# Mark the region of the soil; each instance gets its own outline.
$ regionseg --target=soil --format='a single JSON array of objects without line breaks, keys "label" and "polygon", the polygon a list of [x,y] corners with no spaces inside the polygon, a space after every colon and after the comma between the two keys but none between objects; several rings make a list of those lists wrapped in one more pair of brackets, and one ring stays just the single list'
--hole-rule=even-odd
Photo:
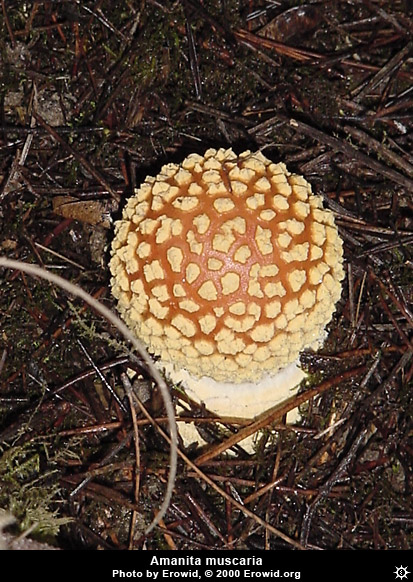
[{"label": "soil", "polygon": [[[168,474],[169,445],[156,428],[166,424],[163,402],[149,372],[132,357],[118,332],[80,301],[48,283],[12,270],[0,269],[0,506],[16,517],[9,533],[31,530],[31,538],[67,549],[347,549],[358,550],[409,549],[413,541],[412,482],[413,418],[413,132],[412,1],[355,1],[180,0],[176,1],[35,1],[2,3],[0,45],[0,255],[43,266],[78,285],[113,309],[107,264],[114,223],[134,187],[169,161],[180,161],[190,152],[202,153],[209,147],[231,147],[237,152],[262,148],[266,156],[305,176],[335,215],[345,247],[346,282],[327,340],[320,353],[302,353],[302,364],[308,372],[299,422],[289,427],[277,414],[257,430],[252,454],[233,442],[235,433],[242,437],[242,422],[221,422],[185,399],[177,386],[169,387],[181,415],[197,421],[208,449],[182,448],[193,465],[180,458],[172,503],[160,524],[147,535],[145,531],[162,503]],[[155,423],[137,409],[133,415],[120,375],[130,367],[139,373],[136,389]],[[230,499],[241,501],[247,513]]]}]

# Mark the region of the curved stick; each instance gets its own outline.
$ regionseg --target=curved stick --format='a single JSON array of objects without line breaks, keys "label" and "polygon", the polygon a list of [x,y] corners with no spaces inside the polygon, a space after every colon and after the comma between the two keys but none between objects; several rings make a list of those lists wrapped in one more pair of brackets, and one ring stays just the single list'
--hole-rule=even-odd
[{"label": "curved stick", "polygon": [[67,292],[83,300],[120,331],[123,335],[133,346],[148,367],[161,392],[169,422],[170,438],[170,469],[165,496],[164,500],[155,518],[145,532],[147,534],[162,520],[168,508],[172,496],[177,469],[177,428],[172,400],[166,383],[152,361],[148,353],[141,343],[130,331],[123,321],[109,309],[81,288],[71,283],[65,279],[38,266],[15,260],[11,260],[0,256],[0,267],[22,271],[32,276],[36,276],[46,280],[58,286]]}]

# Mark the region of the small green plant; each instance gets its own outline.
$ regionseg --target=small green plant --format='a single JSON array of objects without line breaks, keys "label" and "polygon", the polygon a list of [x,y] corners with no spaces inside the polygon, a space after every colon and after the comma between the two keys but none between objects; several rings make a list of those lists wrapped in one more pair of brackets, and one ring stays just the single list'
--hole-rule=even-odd
[{"label": "small green plant", "polygon": [[40,441],[33,441],[26,444],[13,446],[2,453],[0,457],[0,506],[11,513],[15,518],[20,530],[25,531],[30,529],[32,534],[42,540],[52,541],[58,533],[61,525],[68,523],[69,519],[59,517],[59,509],[60,489],[57,483],[57,469],[51,469],[43,474],[42,470],[43,460],[47,455],[48,444]]}]

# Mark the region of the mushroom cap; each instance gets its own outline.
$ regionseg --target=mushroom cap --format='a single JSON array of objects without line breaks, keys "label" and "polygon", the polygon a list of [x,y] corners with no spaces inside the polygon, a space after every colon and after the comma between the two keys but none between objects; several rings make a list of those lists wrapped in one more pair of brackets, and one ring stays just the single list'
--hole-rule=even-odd
[{"label": "mushroom cap", "polygon": [[301,176],[290,173],[283,163],[273,163],[260,152],[243,152],[238,156],[230,149],[208,149],[204,155],[191,154],[180,164],[166,164],[156,177],[148,177],[126,204],[122,219],[116,223],[110,264],[112,291],[122,318],[166,368],[183,369],[196,378],[206,376],[218,382],[255,382],[278,371],[296,360],[303,349],[319,347],[325,336],[325,327],[330,321],[341,293],[341,281],[344,277],[342,244],[331,212],[323,208],[322,198],[312,193],[310,184]]}]

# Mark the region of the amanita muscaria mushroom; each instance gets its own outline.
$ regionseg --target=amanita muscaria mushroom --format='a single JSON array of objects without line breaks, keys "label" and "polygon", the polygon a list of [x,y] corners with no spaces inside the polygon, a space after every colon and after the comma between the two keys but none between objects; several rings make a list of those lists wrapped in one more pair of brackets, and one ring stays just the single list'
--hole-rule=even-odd
[{"label": "amanita muscaria mushroom", "polygon": [[219,414],[252,417],[277,402],[280,396],[279,373],[299,372],[290,385],[295,385],[304,376],[296,364],[300,352],[307,348],[318,349],[325,337],[325,327],[330,321],[341,293],[341,281],[344,277],[342,244],[331,211],[324,209],[321,197],[313,194],[310,185],[303,177],[290,173],[283,163],[273,163],[260,152],[244,152],[238,156],[230,149],[208,149],[204,156],[192,153],[181,164],[167,163],[156,177],[148,177],[127,203],[121,220],[117,222],[110,263],[112,288],[121,315],[128,325],[145,344],[173,380],[180,380],[191,395]]}]

